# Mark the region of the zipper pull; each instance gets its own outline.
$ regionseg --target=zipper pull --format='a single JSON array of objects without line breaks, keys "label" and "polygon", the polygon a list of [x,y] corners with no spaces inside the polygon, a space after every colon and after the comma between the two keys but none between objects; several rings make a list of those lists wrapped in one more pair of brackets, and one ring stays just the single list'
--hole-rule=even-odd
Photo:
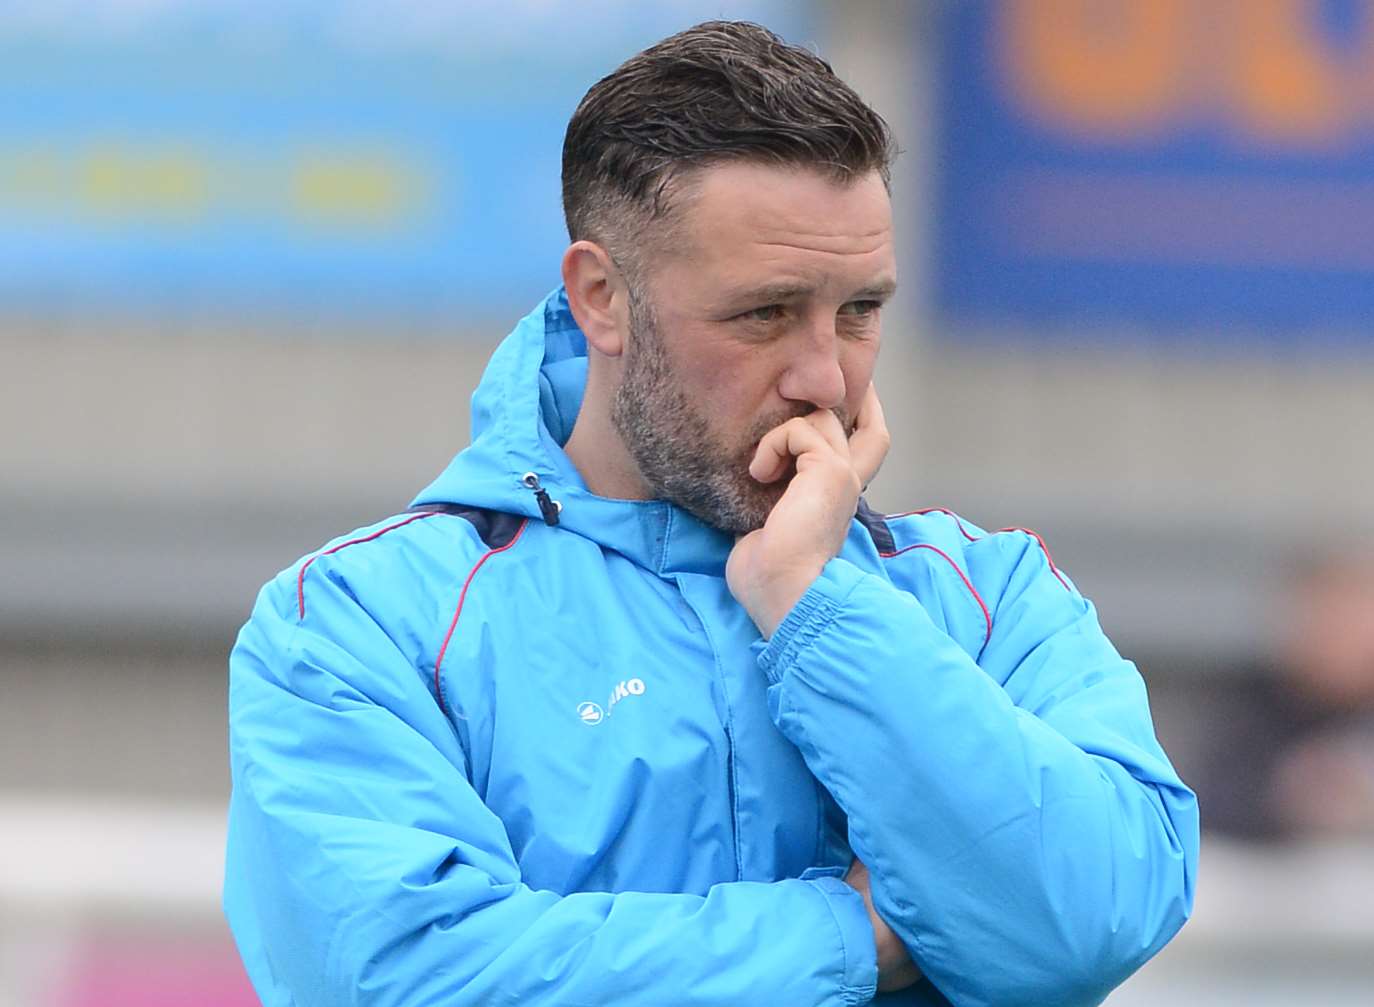
[{"label": "zipper pull", "polygon": [[541,514],[546,525],[553,527],[559,525],[559,514],[562,508],[561,502],[551,499],[547,491],[542,487],[539,477],[533,472],[527,472],[521,479],[522,484],[533,492]]}]

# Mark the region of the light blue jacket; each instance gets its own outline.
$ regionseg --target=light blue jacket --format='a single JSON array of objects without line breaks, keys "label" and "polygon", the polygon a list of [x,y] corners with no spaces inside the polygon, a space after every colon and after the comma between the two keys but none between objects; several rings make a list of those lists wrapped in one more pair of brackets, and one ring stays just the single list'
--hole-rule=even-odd
[{"label": "light blue jacket", "polygon": [[855,854],[870,867],[875,903],[929,979],[882,1004],[1049,1005],[1095,1004],[1167,941],[1190,913],[1198,848],[1197,806],[1156,743],[1141,678],[1104,637],[1093,611],[1029,532],[985,533],[943,511],[883,519],[862,508],[845,546],[766,644],[727,589],[722,572],[732,541],[670,505],[593,497],[561,450],[575,419],[586,374],[585,344],[558,292],[525,318],[495,354],[474,398],[474,441],[408,511],[337,540],[266,585],[231,657],[230,734],[233,779],[224,906],[252,980],[266,1005],[829,1005],[867,1003],[877,981],[873,936],[861,898],[839,879]]}]

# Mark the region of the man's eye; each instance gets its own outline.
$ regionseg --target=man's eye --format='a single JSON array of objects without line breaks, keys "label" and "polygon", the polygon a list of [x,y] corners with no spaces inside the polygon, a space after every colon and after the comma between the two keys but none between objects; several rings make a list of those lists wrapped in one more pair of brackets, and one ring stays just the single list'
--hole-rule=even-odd
[{"label": "man's eye", "polygon": [[853,316],[867,316],[877,313],[881,306],[881,302],[874,300],[861,300],[844,304],[839,310],[839,314]]},{"label": "man's eye", "polygon": [[753,309],[742,313],[739,317],[744,320],[763,323],[776,321],[781,317],[784,309],[781,305],[770,305]]}]

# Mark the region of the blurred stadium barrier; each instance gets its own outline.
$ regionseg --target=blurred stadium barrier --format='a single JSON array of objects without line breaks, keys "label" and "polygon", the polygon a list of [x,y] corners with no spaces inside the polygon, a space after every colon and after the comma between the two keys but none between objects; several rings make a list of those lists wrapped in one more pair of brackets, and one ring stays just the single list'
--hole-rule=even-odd
[{"label": "blurred stadium barrier", "polygon": [[[189,1003],[233,1007],[255,1002],[218,915],[223,815],[219,808],[116,799],[67,801],[45,796],[0,800],[0,1007],[171,1007]],[[1374,901],[1374,867],[1364,846],[1322,845],[1275,849],[1212,842],[1207,851],[1195,916],[1173,945],[1107,1001],[1114,1007],[1266,1007],[1299,1003],[1338,1007],[1362,1007],[1374,982]]]}]

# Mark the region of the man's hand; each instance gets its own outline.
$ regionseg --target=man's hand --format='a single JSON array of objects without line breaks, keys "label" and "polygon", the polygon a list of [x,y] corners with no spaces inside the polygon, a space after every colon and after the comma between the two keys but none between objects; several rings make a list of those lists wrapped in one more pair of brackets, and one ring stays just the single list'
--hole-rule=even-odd
[{"label": "man's hand", "polygon": [[781,479],[795,458],[796,473],[762,528],[743,536],[734,547],[726,567],[727,585],[766,638],[771,634],[820,573],[826,562],[840,552],[862,490],[877,472],[888,449],[889,437],[876,391],[871,383],[857,417],[855,433],[847,439],[840,421],[827,409],[788,421],[763,436],[749,470],[752,477],[763,484]]},{"label": "man's hand", "polygon": [[918,981],[922,975],[919,969],[912,961],[908,951],[902,942],[877,913],[872,902],[869,873],[865,865],[856,857],[844,879],[846,883],[860,892],[864,900],[874,932],[877,953],[878,979],[877,989],[880,993],[904,989]]}]

